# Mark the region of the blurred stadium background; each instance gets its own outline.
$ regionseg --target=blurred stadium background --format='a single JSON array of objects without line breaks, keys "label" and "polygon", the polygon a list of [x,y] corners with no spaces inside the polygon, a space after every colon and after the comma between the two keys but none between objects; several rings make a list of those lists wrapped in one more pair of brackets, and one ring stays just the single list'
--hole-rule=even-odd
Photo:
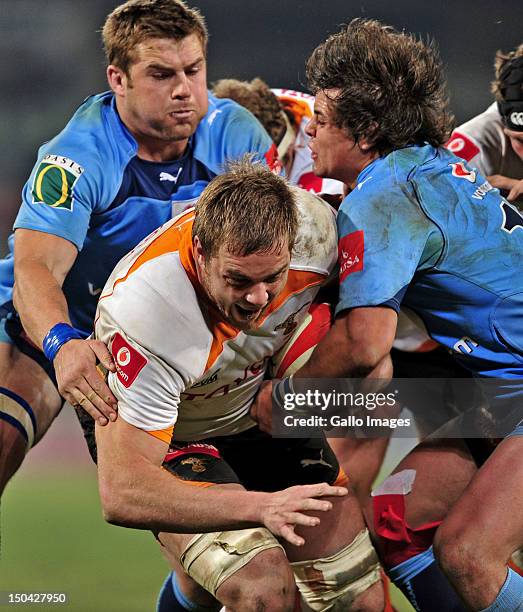
[{"label": "blurred stadium background", "polygon": [[[99,508],[95,475],[73,414],[63,414],[44,441],[33,450],[17,478],[9,485],[1,505],[0,526],[0,591],[31,592],[68,592],[70,609],[76,611],[140,612],[154,609],[155,596],[167,570],[151,534],[104,525]],[[489,91],[494,53],[498,49],[509,50],[522,42],[523,4],[520,0],[505,0],[495,3],[479,0],[434,1],[430,2],[367,0],[354,1],[270,0],[196,0],[191,4],[200,8],[207,20],[211,36],[209,47],[209,82],[226,77],[249,79],[259,75],[272,86],[305,89],[304,61],[313,48],[341,24],[357,16],[373,17],[437,41],[447,69],[452,108],[459,123],[482,111],[492,101]],[[2,93],[0,99],[0,234],[2,252],[19,204],[19,192],[32,167],[38,146],[59,131],[81,101],[88,95],[105,89],[104,63],[98,31],[107,13],[120,2],[113,0],[1,0],[0,41]],[[401,442],[389,457],[389,467],[400,455],[408,442]]]}]

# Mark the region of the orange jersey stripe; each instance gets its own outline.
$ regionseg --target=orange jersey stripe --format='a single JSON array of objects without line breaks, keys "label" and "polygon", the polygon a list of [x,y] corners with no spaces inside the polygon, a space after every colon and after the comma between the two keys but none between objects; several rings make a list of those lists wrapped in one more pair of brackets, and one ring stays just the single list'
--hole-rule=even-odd
[{"label": "orange jersey stripe", "polygon": [[157,430],[151,431],[143,430],[148,434],[164,442],[169,445],[170,444],[174,429],[174,425],[170,427],[162,430]]},{"label": "orange jersey stripe", "polygon": [[349,483],[349,479],[342,467],[340,466],[338,474],[336,479],[332,486],[336,486],[347,487],[348,483]]},{"label": "orange jersey stripe", "polygon": [[[268,316],[274,312],[279,308],[291,297],[307,288],[324,282],[326,277],[315,272],[299,271],[290,269],[289,272],[287,282],[282,291],[273,301],[260,320],[260,326],[266,320]],[[208,314],[210,319],[209,323],[213,335],[213,339],[208,359],[206,364],[205,371],[208,371],[222,352],[224,343],[234,338],[239,334],[240,330],[220,320],[218,311],[210,307]]]},{"label": "orange jersey stripe", "polygon": [[113,291],[117,284],[125,281],[128,277],[145,263],[157,257],[166,253],[179,251],[181,259],[183,255],[187,256],[186,251],[192,252],[192,237],[191,233],[194,216],[194,211],[190,211],[180,217],[177,222],[151,242],[148,246],[135,261],[125,276],[116,280],[113,287]]}]

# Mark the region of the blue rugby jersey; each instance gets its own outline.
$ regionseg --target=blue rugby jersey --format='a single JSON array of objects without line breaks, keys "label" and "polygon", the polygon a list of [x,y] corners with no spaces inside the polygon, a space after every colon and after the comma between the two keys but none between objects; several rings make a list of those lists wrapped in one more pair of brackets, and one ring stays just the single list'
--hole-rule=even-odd
[{"label": "blue rugby jersey", "polygon": [[[166,163],[141,160],[137,156],[137,143],[118,117],[112,92],[106,92],[86,99],[60,134],[40,148],[37,162],[23,190],[23,202],[13,227],[42,231],[67,239],[78,248],[79,254],[63,285],[72,324],[87,335],[91,332],[98,296],[116,263],[150,233],[194,203],[204,188],[213,177],[223,172],[227,162],[241,157],[246,153],[253,153],[255,159],[270,161],[273,155],[272,141],[255,118],[242,107],[229,100],[216,98],[209,93],[209,109],[190,141],[187,151],[181,159]],[[13,275],[13,237],[9,241],[10,253],[0,264],[0,304],[12,299]]]},{"label": "blue rugby jersey", "polygon": [[523,378],[523,216],[493,189],[482,175],[447,150],[426,145],[401,149],[375,161],[361,172],[355,188],[342,204],[338,217],[340,271],[340,296],[337,313],[349,308],[361,306],[386,305],[398,311],[400,303],[414,310],[424,322],[432,338],[449,349],[465,367],[478,376],[509,378]]}]

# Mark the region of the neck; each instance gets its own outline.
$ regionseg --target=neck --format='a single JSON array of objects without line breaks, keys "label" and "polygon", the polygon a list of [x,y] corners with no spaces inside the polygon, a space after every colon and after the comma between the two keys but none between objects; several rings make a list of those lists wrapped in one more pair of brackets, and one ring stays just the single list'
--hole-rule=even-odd
[{"label": "neck", "polygon": [[349,174],[340,180],[350,187],[351,190],[355,188],[357,181],[358,176],[360,175],[363,170],[367,167],[374,161],[380,157],[378,152],[373,152],[365,155],[361,162],[357,168],[354,172]]},{"label": "neck", "polygon": [[172,161],[176,160],[182,157],[188,145],[188,139],[173,142],[163,141],[149,137],[145,137],[130,130],[138,145],[138,157],[144,160],[157,162]]}]

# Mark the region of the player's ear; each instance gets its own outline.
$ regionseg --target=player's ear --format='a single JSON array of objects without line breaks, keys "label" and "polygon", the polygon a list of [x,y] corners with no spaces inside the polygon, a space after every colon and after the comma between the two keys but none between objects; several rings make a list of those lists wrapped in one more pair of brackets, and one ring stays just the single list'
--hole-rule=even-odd
[{"label": "player's ear", "polygon": [[368,129],[366,130],[364,135],[358,139],[358,145],[362,153],[368,153],[374,148],[376,140],[378,136],[379,127],[376,122],[372,122]]},{"label": "player's ear", "polygon": [[124,95],[125,93],[127,84],[129,79],[125,72],[120,68],[112,64],[107,67],[106,72],[107,79],[110,87],[116,95]]},{"label": "player's ear", "polygon": [[206,260],[204,250],[201,242],[198,236],[196,234],[193,239],[193,244],[194,256],[197,264],[201,267],[205,266]]}]

